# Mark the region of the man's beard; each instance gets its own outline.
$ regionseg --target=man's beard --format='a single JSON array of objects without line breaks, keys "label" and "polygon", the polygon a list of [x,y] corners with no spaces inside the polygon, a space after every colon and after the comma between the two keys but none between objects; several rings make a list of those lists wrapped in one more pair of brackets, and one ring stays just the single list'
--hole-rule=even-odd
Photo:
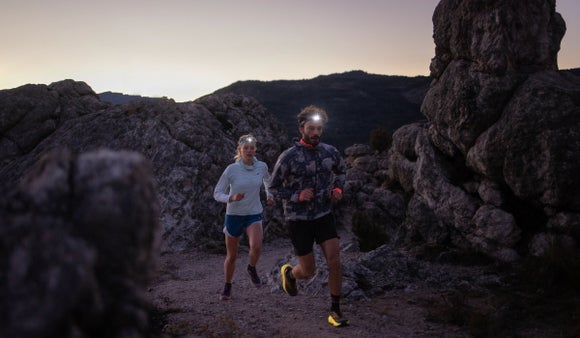
[{"label": "man's beard", "polygon": [[316,144],[320,143],[320,137],[318,136],[312,138],[307,136],[305,136],[303,137],[305,142],[312,145],[318,145]]}]

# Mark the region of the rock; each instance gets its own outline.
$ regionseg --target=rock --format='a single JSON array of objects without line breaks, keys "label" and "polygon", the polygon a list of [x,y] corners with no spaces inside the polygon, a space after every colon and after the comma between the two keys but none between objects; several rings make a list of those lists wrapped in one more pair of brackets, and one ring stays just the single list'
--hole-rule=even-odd
[{"label": "rock", "polygon": [[422,110],[429,123],[404,126],[393,134],[393,145],[389,152],[388,186],[392,189],[402,189],[408,196],[407,215],[401,226],[405,228],[407,241],[421,239],[444,244],[447,239],[459,247],[481,252],[502,261],[514,261],[520,256],[515,249],[538,233],[545,231],[567,234],[576,240],[580,240],[580,204],[580,118],[580,78],[570,72],[560,72],[557,68],[557,54],[566,27],[561,15],[555,12],[555,2],[538,0],[505,2],[499,1],[461,1],[443,0],[438,5],[433,17],[436,54],[431,63],[431,74],[434,79],[422,105]]},{"label": "rock", "polygon": [[540,257],[550,255],[552,254],[554,250],[558,250],[562,252],[570,254],[574,254],[578,249],[578,245],[577,241],[573,238],[569,236],[565,235],[561,235],[546,233],[538,233],[530,242],[529,247],[530,255]]},{"label": "rock", "polygon": [[148,302],[143,294],[156,267],[160,238],[159,207],[150,163],[138,153],[130,152],[103,150],[75,155],[66,149],[45,154],[12,191],[0,201],[0,335],[8,337],[41,337],[122,336],[151,337]]},{"label": "rock", "polygon": [[[139,153],[151,162],[156,181],[160,206],[160,220],[163,230],[162,251],[177,251],[198,246],[216,247],[223,244],[222,224],[226,206],[213,200],[213,188],[226,166],[234,160],[237,137],[250,132],[258,139],[257,157],[267,163],[271,170],[278,155],[288,145],[285,133],[271,115],[256,100],[238,95],[211,95],[194,102],[176,103],[172,100],[143,101],[114,106],[102,102],[86,83],[67,80],[48,85],[29,85],[9,90],[0,91],[0,136],[0,175],[4,178],[0,183],[0,190],[9,191],[22,175],[42,156],[53,149],[65,147],[76,153],[105,148],[116,150],[131,150]],[[279,209],[267,209],[266,219],[281,219]]]}]

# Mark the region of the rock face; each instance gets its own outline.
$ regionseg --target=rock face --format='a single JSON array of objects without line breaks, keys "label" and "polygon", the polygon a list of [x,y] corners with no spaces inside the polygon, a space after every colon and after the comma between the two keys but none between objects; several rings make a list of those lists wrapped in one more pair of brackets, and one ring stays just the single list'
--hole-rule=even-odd
[{"label": "rock face", "polygon": [[285,132],[264,108],[253,99],[235,95],[215,95],[206,97],[195,102],[176,103],[171,100],[144,101],[115,106],[102,102],[89,86],[82,82],[66,80],[48,85],[29,85],[14,89],[0,91],[0,178],[0,189],[8,192],[25,172],[44,154],[54,149],[68,148],[74,153],[82,153],[103,148],[138,152],[151,162],[160,204],[160,222],[163,228],[162,250],[180,250],[188,247],[204,245],[209,246],[223,242],[222,226],[225,205],[213,201],[213,188],[225,167],[232,162],[238,137],[246,133],[251,133],[258,138],[257,156],[272,168],[278,155],[287,144]]},{"label": "rock face", "polygon": [[44,156],[38,162],[2,202],[0,212],[0,337],[147,337],[151,335],[148,311],[149,306],[143,293],[154,270],[160,242],[159,208],[151,164],[137,153],[102,150],[77,156],[68,151],[55,151]]},{"label": "rock face", "polygon": [[503,261],[512,261],[524,254],[545,252],[550,246],[565,243],[573,249],[580,238],[580,85],[580,78],[570,73],[557,71],[557,54],[566,27],[561,16],[555,12],[555,2],[542,0],[520,1],[468,1],[442,0],[433,15],[436,55],[431,62],[431,74],[434,79],[422,105],[422,111],[428,119],[428,124],[412,124],[399,129],[393,134],[393,145],[389,153],[388,187],[406,197],[406,218],[400,223],[408,242],[448,244],[479,251]]}]

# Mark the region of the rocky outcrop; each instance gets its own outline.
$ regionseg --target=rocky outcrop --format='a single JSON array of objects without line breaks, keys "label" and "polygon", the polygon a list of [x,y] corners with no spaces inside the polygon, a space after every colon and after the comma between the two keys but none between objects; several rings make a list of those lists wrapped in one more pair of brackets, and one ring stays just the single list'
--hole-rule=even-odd
[{"label": "rocky outcrop", "polygon": [[527,253],[539,254],[549,249],[550,245],[565,243],[568,248],[574,249],[580,236],[580,123],[580,78],[570,73],[557,71],[557,54],[566,26],[560,14],[555,13],[555,1],[466,1],[444,0],[439,3],[433,17],[436,54],[431,63],[431,74],[434,79],[422,105],[422,111],[429,121],[425,124],[418,123],[402,127],[394,133],[388,160],[388,178],[384,184],[406,196],[406,216],[399,226],[404,229],[407,242],[414,240],[457,246],[482,252],[501,261],[512,261]]},{"label": "rocky outcrop", "polygon": [[68,151],[54,151],[43,156],[0,205],[0,337],[153,337],[149,319],[150,306],[144,293],[156,266],[160,241],[159,208],[150,162],[137,153],[102,150],[75,155]]},{"label": "rocky outcrop", "polygon": [[[125,105],[112,105],[102,102],[89,86],[82,82],[67,80],[48,85],[28,85],[14,89],[0,91],[0,178],[0,190],[9,191],[40,157],[53,150],[65,148],[76,154],[105,148],[120,151],[125,150],[138,152],[151,162],[160,206],[160,223],[163,229],[162,250],[174,251],[196,246],[218,247],[223,243],[222,224],[226,205],[213,201],[213,188],[225,167],[232,162],[238,137],[246,133],[253,133],[259,139],[257,156],[272,168],[277,156],[287,144],[285,133],[263,106],[253,99],[237,95],[214,95],[205,97],[195,102],[178,103],[165,99],[132,102]],[[267,218],[279,211],[268,208]]]}]

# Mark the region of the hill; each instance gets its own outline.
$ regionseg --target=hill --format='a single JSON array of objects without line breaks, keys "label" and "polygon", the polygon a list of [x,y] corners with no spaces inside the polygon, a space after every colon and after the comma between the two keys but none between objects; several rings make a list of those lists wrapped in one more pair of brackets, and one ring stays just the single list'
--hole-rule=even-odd
[{"label": "hill", "polygon": [[147,97],[138,95],[131,95],[120,93],[108,91],[98,94],[101,101],[107,102],[116,105],[123,104],[135,101],[153,102],[164,99],[166,98]]},{"label": "hill", "polygon": [[362,71],[352,71],[338,74],[322,75],[312,79],[264,81],[239,81],[214,92],[214,94],[234,93],[255,98],[273,114],[288,131],[290,137],[297,136],[295,117],[302,108],[310,104],[317,105],[327,110],[331,119],[325,130],[324,141],[332,144],[342,150],[355,143],[369,143],[369,134],[373,129],[381,128],[393,133],[400,126],[425,119],[420,110],[420,106],[431,81],[430,77],[422,76],[412,77],[369,74]]}]

